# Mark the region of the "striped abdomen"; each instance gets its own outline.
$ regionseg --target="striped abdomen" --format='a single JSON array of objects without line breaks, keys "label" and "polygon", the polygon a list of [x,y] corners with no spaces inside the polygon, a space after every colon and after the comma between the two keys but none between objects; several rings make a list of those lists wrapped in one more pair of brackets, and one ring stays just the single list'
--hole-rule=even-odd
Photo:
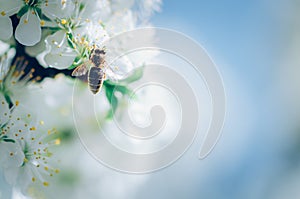
[{"label": "striped abdomen", "polygon": [[105,75],[102,69],[98,67],[91,67],[88,74],[88,82],[91,92],[94,94],[98,93],[101,88],[102,87]]}]

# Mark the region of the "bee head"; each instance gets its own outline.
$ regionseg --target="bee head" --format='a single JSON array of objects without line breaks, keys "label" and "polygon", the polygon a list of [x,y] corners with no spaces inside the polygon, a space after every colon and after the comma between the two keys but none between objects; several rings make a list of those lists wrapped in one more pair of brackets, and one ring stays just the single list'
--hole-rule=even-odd
[{"label": "bee head", "polygon": [[98,55],[105,54],[105,53],[104,49],[102,49],[96,48],[94,51],[94,53]]}]

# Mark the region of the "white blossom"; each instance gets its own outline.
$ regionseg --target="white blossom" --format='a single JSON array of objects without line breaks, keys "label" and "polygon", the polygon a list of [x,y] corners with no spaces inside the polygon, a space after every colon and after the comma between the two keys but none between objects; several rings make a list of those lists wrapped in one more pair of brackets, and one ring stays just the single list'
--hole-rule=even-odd
[{"label": "white blossom", "polygon": [[[34,117],[29,113],[19,107],[7,113],[9,119],[7,123],[2,123],[0,140],[1,158],[0,163],[3,169],[5,178],[9,184],[19,188],[24,191],[33,183],[40,183],[45,186],[49,186],[49,178],[55,174],[60,171],[49,164],[52,154],[49,149],[52,145],[61,143],[59,139],[51,140],[47,139],[48,136],[56,132],[54,129],[46,131],[43,127],[45,121],[40,121],[36,124]],[[2,106],[8,106],[8,104],[2,102]]]},{"label": "white blossom", "polygon": [[0,0],[1,18],[0,16],[1,33],[0,39],[7,40],[12,36],[12,24],[9,17],[17,13],[21,15],[20,21],[17,27],[15,32],[15,36],[16,40],[22,44],[28,46],[32,46],[36,44],[41,40],[41,36],[42,32],[41,27],[46,25],[46,21],[40,18],[42,14],[44,14],[51,19],[51,17],[58,15],[58,13],[66,13],[64,9],[62,9],[66,7],[62,1],[58,1],[38,0],[14,0],[8,1],[4,0]]}]

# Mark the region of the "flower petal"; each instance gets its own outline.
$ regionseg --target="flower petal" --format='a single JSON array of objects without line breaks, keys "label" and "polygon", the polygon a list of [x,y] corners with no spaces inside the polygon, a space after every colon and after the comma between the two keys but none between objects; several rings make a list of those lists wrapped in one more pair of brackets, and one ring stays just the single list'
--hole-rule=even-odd
[{"label": "flower petal", "polygon": [[46,41],[47,49],[48,47],[51,51],[51,53],[56,53],[64,51],[67,47],[68,48],[67,44],[66,33],[62,30],[60,30],[51,35],[47,37],[45,41]]},{"label": "flower petal", "polygon": [[0,30],[0,39],[3,40],[7,40],[12,36],[13,32],[13,30],[12,23],[9,17],[3,16],[5,17],[0,17],[0,25],[1,29]]},{"label": "flower petal", "polygon": [[13,185],[15,185],[17,183],[17,179],[19,174],[19,168],[17,167],[7,167],[9,168],[5,168],[4,173],[5,178],[8,184]]},{"label": "flower petal", "polygon": [[12,167],[18,167],[22,165],[24,160],[25,156],[23,152],[18,145],[19,144],[8,142],[1,142],[0,144],[0,148],[2,155],[0,159],[0,161],[1,165],[5,168]]},{"label": "flower petal", "polygon": [[10,16],[18,12],[18,11],[23,4],[24,2],[21,0],[14,0],[10,1],[4,0],[0,0],[0,12],[4,12],[7,16]]},{"label": "flower petal", "polygon": [[72,16],[73,12],[75,9],[75,5],[73,1],[65,1],[63,6],[60,0],[56,0],[56,3],[54,0],[52,3],[42,7],[43,11],[43,14],[49,18],[52,19],[69,17]]},{"label": "flower petal", "polygon": [[38,18],[34,13],[33,15],[30,11],[22,16],[18,25],[16,29],[15,36],[16,40],[17,40],[22,44],[28,46],[32,46],[38,43],[41,39],[41,29],[40,22]]},{"label": "flower petal", "polygon": [[66,69],[72,65],[76,56],[76,54],[64,54],[66,55],[58,54],[52,54],[50,53],[46,55],[44,59],[45,59],[46,63],[49,64],[50,67],[53,67],[59,69]]},{"label": "flower petal", "polygon": [[37,44],[33,46],[29,46],[25,47],[25,52],[29,55],[33,57],[35,57],[46,50],[46,44],[45,39],[50,33],[50,31],[44,30],[43,29],[41,41],[37,43]]}]

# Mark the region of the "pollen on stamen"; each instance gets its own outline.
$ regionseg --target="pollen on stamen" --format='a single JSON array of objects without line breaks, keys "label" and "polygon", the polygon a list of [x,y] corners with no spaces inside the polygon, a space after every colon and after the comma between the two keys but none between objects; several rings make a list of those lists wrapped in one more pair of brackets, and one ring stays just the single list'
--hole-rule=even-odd
[{"label": "pollen on stamen", "polygon": [[27,24],[28,22],[28,20],[26,18],[24,21],[24,24]]},{"label": "pollen on stamen", "polygon": [[15,103],[16,107],[17,106],[19,105],[19,101],[17,100]]},{"label": "pollen on stamen", "polygon": [[37,76],[36,78],[36,82],[37,81],[41,80],[41,76]]},{"label": "pollen on stamen", "polygon": [[61,19],[61,24],[64,25],[68,22],[67,21],[66,19]]},{"label": "pollen on stamen", "polygon": [[61,141],[59,138],[55,140],[55,145],[60,145]]},{"label": "pollen on stamen", "polygon": [[5,16],[6,14],[5,10],[4,12],[3,10],[1,13],[2,16]]},{"label": "pollen on stamen", "polygon": [[49,187],[49,183],[47,182],[43,182],[43,185],[47,187],[48,185]]},{"label": "pollen on stamen", "polygon": [[41,20],[40,23],[41,26],[44,26],[45,25],[45,21],[43,20]]},{"label": "pollen on stamen", "polygon": [[12,156],[15,154],[12,152],[11,151],[9,155]]},{"label": "pollen on stamen", "polygon": [[33,176],[32,178],[32,182],[35,182],[36,180]]}]

